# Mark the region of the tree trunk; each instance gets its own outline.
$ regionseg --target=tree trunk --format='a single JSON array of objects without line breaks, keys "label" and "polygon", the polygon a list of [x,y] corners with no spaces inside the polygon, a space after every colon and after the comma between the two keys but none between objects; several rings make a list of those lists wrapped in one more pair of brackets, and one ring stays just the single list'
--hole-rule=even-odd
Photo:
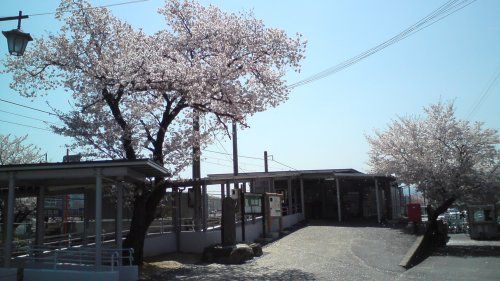
[{"label": "tree trunk", "polygon": [[133,248],[134,252],[133,256],[135,265],[141,265],[143,261],[143,250],[145,238],[148,229],[154,219],[158,205],[165,194],[165,188],[163,183],[163,179],[159,179],[154,181],[159,183],[155,184],[151,191],[146,194],[139,195],[135,195],[135,198],[133,208],[133,213],[131,221],[130,229],[123,244],[123,248]]},{"label": "tree trunk", "polygon": [[133,206],[133,212],[129,231],[123,244],[123,248],[132,248],[134,251],[133,256],[134,260],[134,264],[140,265],[142,263],[143,255],[143,248],[145,236],[147,229],[150,226],[146,224],[144,219],[146,211],[145,197],[136,195]]},{"label": "tree trunk", "polygon": [[439,207],[437,207],[434,211],[430,205],[427,206],[428,218],[428,226],[425,235],[429,242],[430,241],[433,246],[442,246],[446,245],[447,233],[444,229],[440,229],[440,225],[438,223],[437,219],[439,215],[443,213],[454,203],[456,199],[454,196],[444,201]]}]

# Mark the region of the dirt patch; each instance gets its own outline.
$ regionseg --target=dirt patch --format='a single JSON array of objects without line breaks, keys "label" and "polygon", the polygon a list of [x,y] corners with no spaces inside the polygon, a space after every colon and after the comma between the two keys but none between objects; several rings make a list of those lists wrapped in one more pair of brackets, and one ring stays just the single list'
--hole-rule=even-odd
[{"label": "dirt patch", "polygon": [[197,254],[192,254],[172,253],[174,254],[169,254],[146,258],[140,270],[140,281],[146,281],[165,280],[165,277],[173,273],[177,272],[181,272],[187,269],[189,265],[199,264],[201,260],[201,255]]}]

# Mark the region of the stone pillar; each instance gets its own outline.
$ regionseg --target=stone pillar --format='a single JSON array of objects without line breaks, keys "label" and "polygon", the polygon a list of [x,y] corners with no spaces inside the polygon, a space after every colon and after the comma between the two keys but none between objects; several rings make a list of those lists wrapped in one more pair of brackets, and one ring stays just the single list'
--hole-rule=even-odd
[{"label": "stone pillar", "polygon": [[340,186],[340,180],[337,176],[336,180],[336,184],[337,198],[337,204],[338,218],[338,222],[341,222],[342,218],[341,217],[341,209]]},{"label": "stone pillar", "polygon": [[15,188],[15,180],[14,173],[10,171],[9,175],[9,179],[8,194],[6,205],[7,203],[7,218],[5,222],[6,224],[5,231],[6,229],[6,238],[4,242],[4,267],[10,267],[12,252],[13,233],[14,213]]},{"label": "stone pillar", "polygon": [[41,186],[37,195],[36,204],[36,228],[35,245],[39,246],[43,246],[45,227],[45,216],[44,211],[45,191],[45,187]]},{"label": "stone pillar", "polygon": [[96,270],[100,270],[102,263],[102,173],[101,169],[97,169],[96,172],[95,196],[95,255],[95,262]]},{"label": "stone pillar", "polygon": [[223,224],[222,235],[222,246],[230,246],[235,245],[236,241],[236,235],[235,212],[235,200],[230,197],[228,197],[223,200],[223,213],[222,220]]}]

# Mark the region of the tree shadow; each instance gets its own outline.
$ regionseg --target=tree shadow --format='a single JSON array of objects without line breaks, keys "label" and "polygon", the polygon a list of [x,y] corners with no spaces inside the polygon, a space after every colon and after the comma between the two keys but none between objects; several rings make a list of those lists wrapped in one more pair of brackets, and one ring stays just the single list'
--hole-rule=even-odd
[{"label": "tree shadow", "polygon": [[448,245],[448,246],[436,249],[431,255],[434,256],[445,256],[466,257],[500,257],[500,246],[476,246],[454,245]]},{"label": "tree shadow", "polygon": [[263,268],[256,268],[248,264],[238,265],[225,265],[208,264],[204,265],[192,265],[176,269],[158,269],[154,274],[143,274],[140,280],[145,281],[170,280],[245,280],[249,280],[253,279],[258,280],[316,280],[313,274],[295,269],[274,270]]}]

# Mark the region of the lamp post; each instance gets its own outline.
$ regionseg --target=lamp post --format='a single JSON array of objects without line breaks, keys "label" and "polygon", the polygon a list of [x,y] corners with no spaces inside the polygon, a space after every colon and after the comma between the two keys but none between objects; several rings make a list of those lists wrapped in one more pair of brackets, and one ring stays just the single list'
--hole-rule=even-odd
[{"label": "lamp post", "polygon": [[21,27],[21,19],[25,19],[28,18],[28,15],[22,15],[22,11],[19,11],[19,15],[12,17],[6,17],[0,18],[0,21],[18,20],[18,24],[17,28],[9,31],[2,31],[3,35],[7,38],[8,48],[11,55],[19,56],[23,55],[27,45],[29,41],[32,41],[33,39],[29,33],[22,32]]}]

